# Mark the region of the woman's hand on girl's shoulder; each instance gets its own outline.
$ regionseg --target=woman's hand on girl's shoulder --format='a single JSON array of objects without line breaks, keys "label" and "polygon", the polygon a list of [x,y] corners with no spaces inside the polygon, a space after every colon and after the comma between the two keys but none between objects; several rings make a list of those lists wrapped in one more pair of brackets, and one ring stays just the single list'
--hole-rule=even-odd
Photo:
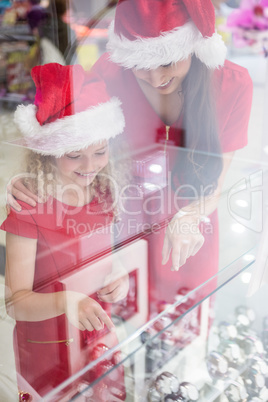
[{"label": "woman's hand on girl's shoulder", "polygon": [[29,190],[23,183],[23,179],[24,175],[17,175],[10,180],[7,186],[6,200],[7,206],[7,210],[9,213],[9,208],[11,207],[15,209],[17,212],[21,211],[21,207],[17,201],[15,200],[17,199],[26,203],[32,206],[33,207],[35,207],[37,202],[40,202],[37,195],[36,195]]},{"label": "woman's hand on girl's shoulder", "polygon": [[187,215],[179,217],[174,217],[169,224],[166,231],[162,252],[162,264],[164,265],[168,262],[171,252],[172,260],[172,270],[178,271],[181,266],[185,264],[188,258],[195,255],[200,249],[204,243],[204,238],[199,229],[200,218],[196,215]]},{"label": "woman's hand on girl's shoulder", "polygon": [[112,331],[114,330],[114,325],[107,313],[106,313],[98,302],[82,293],[71,291],[66,291],[65,302],[65,313],[70,323],[82,331],[86,330],[91,331],[96,330],[98,331],[104,328],[105,324],[109,330]]}]

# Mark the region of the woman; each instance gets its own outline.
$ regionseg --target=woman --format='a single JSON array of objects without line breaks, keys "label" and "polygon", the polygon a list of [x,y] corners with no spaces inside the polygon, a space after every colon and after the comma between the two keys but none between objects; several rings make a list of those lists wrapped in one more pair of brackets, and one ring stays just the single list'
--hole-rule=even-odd
[{"label": "woman", "polygon": [[[124,127],[124,120],[118,98],[109,99],[103,83],[85,84],[85,73],[81,66],[63,66],[54,63],[36,67],[31,71],[36,87],[35,105],[19,106],[15,113],[15,120],[24,138],[14,142],[31,149],[27,162],[24,184],[33,192],[44,198],[43,203],[34,208],[20,201],[21,211],[12,210],[0,228],[6,231],[6,299],[7,311],[16,321],[14,340],[17,371],[39,395],[43,396],[93,359],[95,343],[106,343],[107,332],[115,330],[111,320],[109,304],[125,298],[128,290],[128,278],[125,273],[113,276],[113,264],[111,252],[111,227],[115,214],[114,198],[111,183],[111,166],[109,160],[109,140],[121,133]],[[87,269],[79,281],[74,279],[68,289],[63,278],[80,270],[86,262],[86,268],[98,252],[107,256],[105,265],[94,271]],[[116,345],[116,336],[109,333],[110,346]],[[89,382],[97,376],[94,371],[84,378]],[[87,226],[87,232],[78,229]],[[122,387],[123,378],[120,371]]]}]

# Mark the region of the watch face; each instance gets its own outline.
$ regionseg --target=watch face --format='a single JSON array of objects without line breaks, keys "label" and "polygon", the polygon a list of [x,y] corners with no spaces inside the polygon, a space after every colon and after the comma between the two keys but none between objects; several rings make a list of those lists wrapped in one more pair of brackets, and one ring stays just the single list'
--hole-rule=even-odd
[{"label": "watch face", "polygon": [[236,380],[232,382],[232,383],[225,392],[226,396],[228,396],[228,400],[232,402],[237,401],[241,402],[246,400],[248,396],[248,394],[245,386],[242,377],[238,376]]},{"label": "watch face", "polygon": [[260,340],[256,340],[255,344],[256,350],[257,353],[262,354],[264,351],[263,345],[261,341]]},{"label": "watch face", "polygon": [[159,402],[163,399],[162,398],[159,392],[153,387],[148,390],[148,400],[151,402]]},{"label": "watch face", "polygon": [[156,390],[162,394],[166,394],[177,393],[179,388],[179,382],[177,377],[172,374],[168,372],[164,372],[158,376],[155,381],[155,386]]},{"label": "watch face", "polygon": [[258,388],[260,388],[264,387],[265,383],[265,379],[263,375],[259,373],[255,375],[255,383]]},{"label": "watch face", "polygon": [[253,336],[249,335],[251,336],[246,336],[243,343],[243,346],[242,346],[245,351],[246,354],[249,355],[253,355],[257,353],[257,354],[262,355],[264,351],[263,345],[261,341],[257,338],[254,336]]},{"label": "watch face", "polygon": [[233,341],[229,340],[224,340],[220,343],[219,348],[219,352],[221,352],[231,364],[234,363],[235,363],[239,360],[241,360],[241,353],[238,344]]},{"label": "watch face", "polygon": [[187,382],[184,382],[180,384],[179,390],[179,394],[185,398],[185,400],[197,401],[199,397],[199,392],[195,385],[191,383]]},{"label": "watch face", "polygon": [[174,378],[171,378],[170,384],[170,388],[172,393],[177,393],[179,388],[179,382],[177,378],[176,377],[172,377]]},{"label": "watch face", "polygon": [[223,377],[227,372],[228,370],[228,363],[226,359],[223,355],[215,351],[210,353],[210,354],[207,358],[207,365],[209,373],[212,377],[219,378]]},{"label": "watch face", "polygon": [[235,326],[226,322],[221,322],[219,325],[218,330],[219,328],[219,334],[220,338],[225,339],[232,339],[236,338],[237,334],[237,330]]},{"label": "watch face", "polygon": [[226,396],[227,396],[229,401],[232,402],[237,402],[241,400],[240,398],[240,394],[239,389],[238,387],[232,384],[225,392]]},{"label": "watch face", "polygon": [[218,364],[218,370],[221,374],[225,374],[226,373],[228,369],[228,365],[226,361],[226,360],[221,359]]},{"label": "watch face", "polygon": [[239,314],[237,317],[237,326],[248,327],[250,326],[250,321],[248,317],[247,316],[243,314]]},{"label": "watch face", "polygon": [[268,374],[268,366],[264,358],[257,356],[253,356],[251,360],[249,362],[249,367],[253,368],[257,372],[262,374],[266,377]]}]

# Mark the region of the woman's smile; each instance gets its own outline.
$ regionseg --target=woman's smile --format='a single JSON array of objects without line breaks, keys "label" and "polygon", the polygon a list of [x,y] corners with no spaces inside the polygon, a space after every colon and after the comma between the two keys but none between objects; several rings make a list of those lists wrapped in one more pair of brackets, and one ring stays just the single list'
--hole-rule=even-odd
[{"label": "woman's smile", "polygon": [[146,93],[149,91],[156,91],[163,95],[168,95],[178,90],[181,90],[182,83],[189,71],[191,64],[191,58],[190,55],[187,59],[176,62],[165,66],[161,66],[155,69],[148,70],[144,69],[132,69],[133,73],[137,80],[143,92]]},{"label": "woman's smile", "polygon": [[173,77],[166,82],[158,86],[157,88],[161,90],[161,89],[165,89],[169,88],[169,87],[172,83],[174,79],[174,77]]}]

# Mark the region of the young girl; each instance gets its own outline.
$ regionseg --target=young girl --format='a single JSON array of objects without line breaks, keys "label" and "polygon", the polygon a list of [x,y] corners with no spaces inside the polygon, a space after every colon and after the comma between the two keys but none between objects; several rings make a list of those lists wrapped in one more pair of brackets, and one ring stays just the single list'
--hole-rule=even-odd
[{"label": "young girl", "polygon": [[[15,113],[15,120],[24,138],[14,143],[30,148],[24,182],[29,189],[44,200],[34,208],[20,201],[20,213],[13,209],[0,228],[6,231],[6,304],[8,313],[16,320],[14,343],[17,371],[40,396],[44,395],[70,376],[71,365],[70,356],[76,355],[76,370],[90,362],[90,344],[104,336],[108,330],[113,332],[114,326],[110,317],[108,303],[115,302],[125,297],[128,290],[128,279],[126,275],[118,276],[108,282],[108,276],[112,277],[110,228],[115,214],[113,191],[111,184],[111,164],[109,160],[109,140],[121,133],[124,127],[124,119],[118,99],[108,97],[103,84],[96,82],[85,85],[85,74],[81,66],[62,66],[55,63],[33,68],[32,77],[36,86],[35,105],[19,106]],[[86,289],[80,292],[71,288],[66,290],[62,282],[63,278],[101,255],[108,256],[108,262],[91,277],[85,276],[87,285],[81,283],[81,288]],[[94,228],[98,228],[98,234],[94,234]]]}]

